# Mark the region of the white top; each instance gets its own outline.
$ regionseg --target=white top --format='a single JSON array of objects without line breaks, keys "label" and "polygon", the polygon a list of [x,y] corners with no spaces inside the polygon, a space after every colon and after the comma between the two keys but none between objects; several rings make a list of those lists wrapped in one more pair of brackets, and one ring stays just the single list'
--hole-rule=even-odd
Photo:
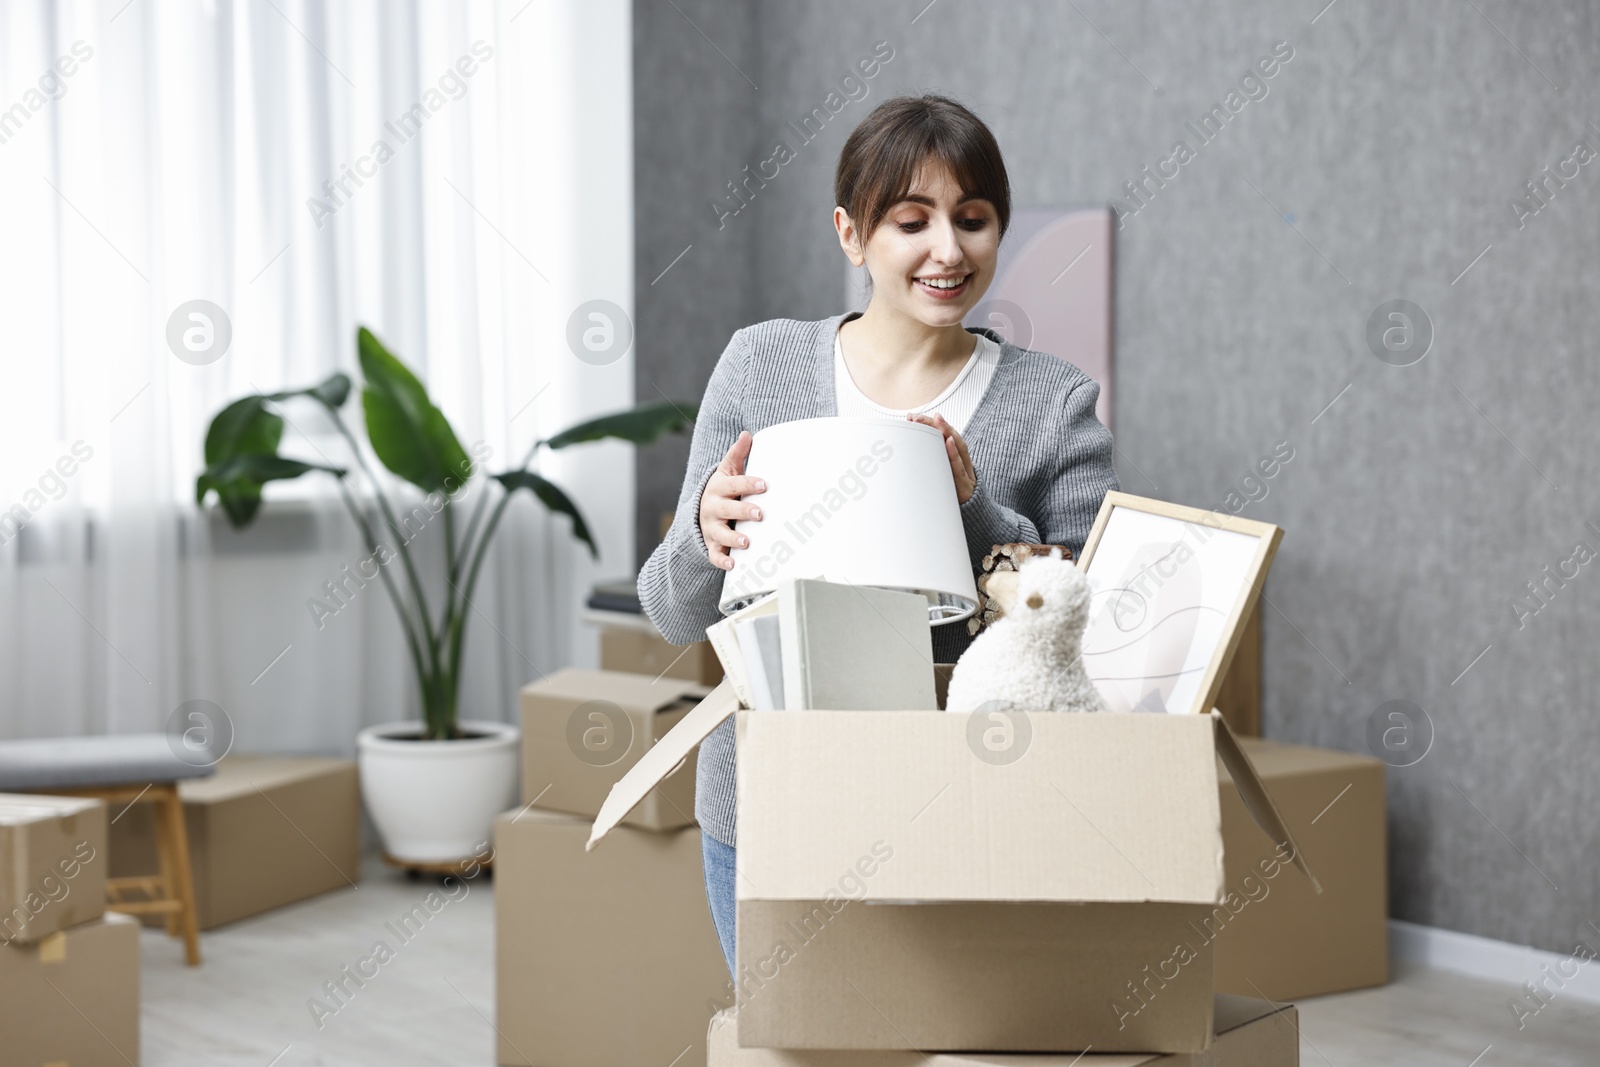
[{"label": "white top", "polygon": [[973,353],[949,386],[933,399],[915,408],[893,409],[877,404],[862,393],[851,376],[845,362],[837,330],[834,339],[834,374],[837,414],[848,416],[874,416],[903,417],[909,414],[940,414],[959,433],[964,433],[966,424],[980,402],[993,376],[1001,355],[998,344],[982,334],[974,334],[977,340]]}]

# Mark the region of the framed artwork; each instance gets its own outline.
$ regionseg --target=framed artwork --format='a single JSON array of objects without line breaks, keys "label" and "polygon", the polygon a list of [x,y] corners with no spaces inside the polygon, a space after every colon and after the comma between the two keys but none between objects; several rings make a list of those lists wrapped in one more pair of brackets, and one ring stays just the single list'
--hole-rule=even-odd
[{"label": "framed artwork", "polygon": [[1079,561],[1093,591],[1082,651],[1085,668],[1112,711],[1201,714],[1213,707],[1245,622],[1255,604],[1282,535],[1280,526],[1119,492],[1109,492],[1105,498]]}]

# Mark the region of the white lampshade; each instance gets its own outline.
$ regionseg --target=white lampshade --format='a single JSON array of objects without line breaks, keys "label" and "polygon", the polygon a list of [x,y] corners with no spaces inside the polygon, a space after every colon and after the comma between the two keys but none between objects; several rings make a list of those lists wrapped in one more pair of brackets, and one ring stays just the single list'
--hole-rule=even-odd
[{"label": "white lampshade", "polygon": [[736,520],[735,529],[749,538],[749,546],[729,550],[734,567],[725,573],[719,608],[726,615],[773,592],[784,579],[802,577],[921,593],[927,599],[931,625],[964,620],[976,610],[977,594],[950,464],[940,431],[910,420],[881,417],[830,416],[776,424],[754,433],[745,474],[766,480],[766,491],[746,498],[763,509],[761,520]]}]

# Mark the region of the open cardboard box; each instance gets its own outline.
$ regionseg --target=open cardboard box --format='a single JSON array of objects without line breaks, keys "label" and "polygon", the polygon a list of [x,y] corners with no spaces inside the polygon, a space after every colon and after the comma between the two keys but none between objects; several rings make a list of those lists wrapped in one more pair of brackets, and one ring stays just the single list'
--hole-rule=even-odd
[{"label": "open cardboard box", "polygon": [[[1087,715],[906,710],[797,710],[750,714],[724,681],[651,748],[611,791],[590,833],[591,848],[724,719],[738,715],[737,1000],[741,1048],[1027,1052],[1202,1052],[1213,1039],[1214,938],[1233,913],[1224,867],[1219,760],[1255,823],[1277,848],[1267,862],[1295,866],[1320,890],[1286,824],[1214,702],[1283,531],[1274,525],[1108,492],[1078,564],[1090,576],[1137,594],[1155,620],[1202,607],[1218,614],[1203,673],[1148,692],[1113,684],[1118,711]],[[1098,660],[1106,682],[1121,683],[1116,660]],[[934,666],[940,709],[951,666]]]},{"label": "open cardboard box", "polygon": [[[710,689],[700,684],[675,677],[653,677],[607,669],[564,668],[520,690],[522,733],[522,802],[546,809],[594,818],[612,786],[642,753],[671,730]],[[659,785],[623,820],[627,825],[668,832],[694,823],[695,767],[692,757],[682,771]]]},{"label": "open cardboard box", "polygon": [[[736,714],[739,742],[737,895],[739,1043],[748,1047],[1017,1051],[1198,1052],[1213,1038],[1213,962],[1207,926],[1226,916],[1218,758],[1256,823],[1278,847],[1276,857],[1315,880],[1270,796],[1220,714],[1032,714],[1010,763],[984,758],[973,738],[990,724],[973,716],[924,711],[744,711],[725,680],[652,747],[612,789],[590,832],[591,849],[722,721]],[[937,665],[939,704],[951,665]]]}]

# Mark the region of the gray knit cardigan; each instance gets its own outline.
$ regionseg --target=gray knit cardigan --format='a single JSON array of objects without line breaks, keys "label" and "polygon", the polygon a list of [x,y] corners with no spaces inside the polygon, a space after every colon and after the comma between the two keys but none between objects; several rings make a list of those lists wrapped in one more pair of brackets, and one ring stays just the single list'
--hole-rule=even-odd
[{"label": "gray knit cardigan", "polygon": [[[978,480],[974,493],[960,507],[974,576],[992,545],[1009,542],[1064,544],[1079,554],[1107,491],[1119,487],[1112,464],[1112,435],[1094,414],[1100,386],[1080,370],[1056,356],[1012,345],[988,328],[974,328],[1001,344],[1001,357],[990,384],[963,432]],[[776,319],[736,330],[712,372],[694,425],[685,478],[670,530],[640,571],[638,590],[643,610],[669,644],[683,645],[705,639],[706,628],[721,618],[718,602],[726,572],[710,562],[699,523],[699,502],[706,483],[742,429],[755,432],[776,423],[837,414],[833,369],[835,335],[842,321],[860,316],[854,312],[815,321]],[[730,718],[704,741],[698,755],[695,813],[703,831],[724,844],[735,844],[735,725]],[[932,643],[935,662],[953,663],[971,642],[964,621],[934,627]]]}]

